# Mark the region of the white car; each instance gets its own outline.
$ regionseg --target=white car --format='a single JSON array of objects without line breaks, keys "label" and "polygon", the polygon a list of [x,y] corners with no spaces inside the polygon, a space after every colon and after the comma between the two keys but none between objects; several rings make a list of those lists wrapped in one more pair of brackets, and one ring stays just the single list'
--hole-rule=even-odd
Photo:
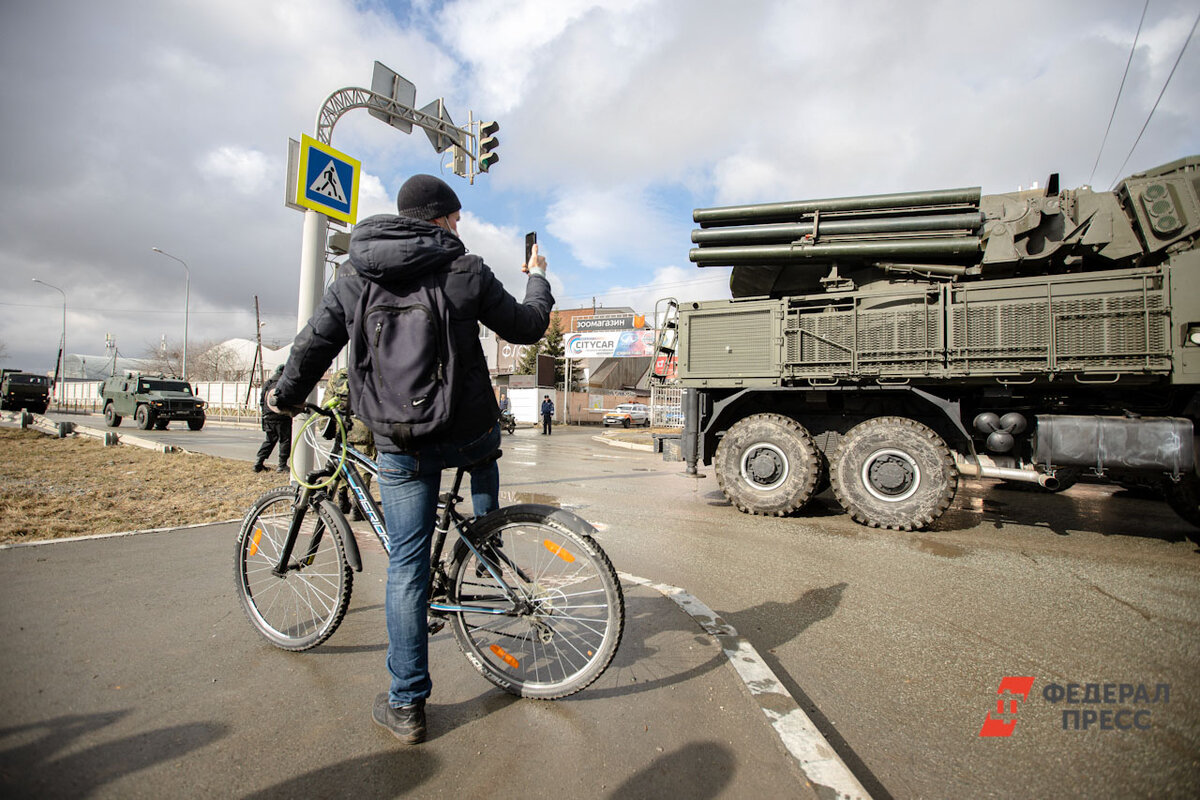
[{"label": "white car", "polygon": [[620,425],[628,429],[631,425],[650,426],[650,410],[648,406],[639,403],[618,404],[615,409],[607,412],[604,416],[603,425]]}]

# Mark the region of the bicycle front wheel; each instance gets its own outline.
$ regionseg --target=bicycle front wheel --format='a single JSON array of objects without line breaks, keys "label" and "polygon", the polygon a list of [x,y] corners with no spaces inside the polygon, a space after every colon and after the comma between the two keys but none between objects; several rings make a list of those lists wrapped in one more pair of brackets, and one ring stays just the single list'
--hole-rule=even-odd
[{"label": "bicycle front wheel", "polygon": [[[514,695],[553,700],[579,691],[598,679],[615,655],[625,625],[623,596],[617,575],[605,553],[590,535],[595,529],[573,514],[550,506],[520,505],[503,508],[477,521],[473,538],[483,560],[460,543],[450,566],[450,604],[471,608],[452,615],[453,630],[460,647],[474,667],[488,680]],[[496,575],[519,596],[516,608],[506,596]]]},{"label": "bicycle front wheel", "polygon": [[269,491],[253,504],[241,526],[236,545],[235,578],[239,599],[252,624],[271,644],[289,651],[309,650],[328,639],[339,625],[347,610],[352,588],[352,572],[346,557],[343,537],[352,534],[345,520],[331,503],[323,501],[317,506],[304,508],[302,523],[286,569],[282,576],[275,574],[286,535],[292,521],[298,488],[287,487]]}]

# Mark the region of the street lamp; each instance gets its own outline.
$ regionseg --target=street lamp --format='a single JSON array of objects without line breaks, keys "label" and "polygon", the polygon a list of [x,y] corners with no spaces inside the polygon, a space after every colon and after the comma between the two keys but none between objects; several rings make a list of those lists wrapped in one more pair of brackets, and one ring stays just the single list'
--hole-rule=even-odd
[{"label": "street lamp", "polygon": [[66,322],[66,296],[65,291],[58,287],[47,283],[37,278],[32,278],[33,282],[46,286],[59,292],[63,297],[62,330],[60,341],[60,349],[59,360],[56,364],[56,369],[59,373],[60,380],[65,384],[66,377],[65,373],[66,369],[65,360],[66,342],[65,338]]},{"label": "street lamp", "polygon": [[157,247],[152,247],[152,251],[158,253],[174,260],[181,264],[185,270],[185,322],[182,361],[181,369],[182,373],[181,378],[187,379],[186,361],[187,356],[188,322],[190,303],[190,270],[185,261],[166,252]]}]

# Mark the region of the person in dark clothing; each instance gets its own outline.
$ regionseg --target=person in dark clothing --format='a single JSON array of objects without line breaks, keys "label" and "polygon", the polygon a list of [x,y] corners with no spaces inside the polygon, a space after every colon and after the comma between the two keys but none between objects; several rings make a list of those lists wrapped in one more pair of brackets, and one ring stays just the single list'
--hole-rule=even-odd
[{"label": "person in dark clothing", "polygon": [[266,470],[264,463],[278,444],[278,472],[287,472],[292,440],[292,419],[290,415],[272,410],[267,403],[268,394],[275,386],[283,372],[283,366],[279,365],[268,380],[264,383],[261,399],[261,424],[266,436],[265,440],[258,450],[253,470],[258,473]]},{"label": "person in dark clothing", "polygon": [[552,423],[552,419],[554,412],[554,404],[549,395],[545,395],[541,407],[541,413],[543,424],[543,435],[551,435]]},{"label": "person in dark clothing", "polygon": [[[542,339],[554,300],[545,274],[546,260],[534,250],[523,270],[529,274],[523,303],[511,296],[480,257],[468,254],[457,230],[461,205],[453,190],[436,176],[415,175],[402,185],[397,200],[399,215],[375,215],[356,224],[349,245],[349,269],[343,269],[324,296],[321,305],[296,338],[272,400],[275,407],[296,411],[339,351],[349,341],[360,299],[370,281],[389,287],[440,287],[446,308],[444,323],[453,337],[457,359],[450,361],[459,390],[454,402],[448,431],[431,439],[399,441],[389,429],[373,429],[378,456],[380,493],[390,546],[385,608],[389,642],[386,664],[391,677],[390,690],[376,698],[371,718],[403,742],[414,744],[425,739],[425,701],[432,687],[428,666],[428,622],[426,616],[430,577],[429,559],[441,470],[477,464],[500,445],[499,411],[479,336],[479,322],[512,343],[531,344]],[[494,459],[470,473],[474,513],[482,516],[498,507],[499,475]],[[359,360],[371,355],[351,353],[348,362],[353,387]]]}]

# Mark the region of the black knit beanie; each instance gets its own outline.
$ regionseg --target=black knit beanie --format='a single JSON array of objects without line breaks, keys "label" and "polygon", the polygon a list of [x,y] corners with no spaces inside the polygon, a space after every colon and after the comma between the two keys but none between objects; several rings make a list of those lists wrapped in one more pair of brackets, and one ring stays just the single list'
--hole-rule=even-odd
[{"label": "black knit beanie", "polygon": [[397,198],[398,215],[426,221],[446,216],[461,209],[461,204],[457,196],[450,186],[435,176],[424,174],[418,174],[409,178],[400,188]]}]

